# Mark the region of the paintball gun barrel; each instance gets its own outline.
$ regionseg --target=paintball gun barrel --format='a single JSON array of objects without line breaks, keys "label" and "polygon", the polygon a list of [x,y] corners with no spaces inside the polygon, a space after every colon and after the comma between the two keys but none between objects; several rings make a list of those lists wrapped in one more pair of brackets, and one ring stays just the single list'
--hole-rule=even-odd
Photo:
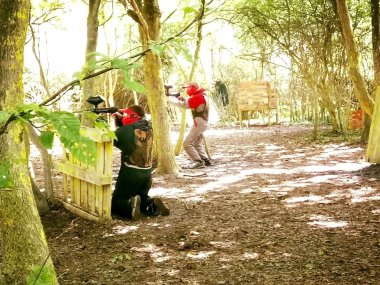
[{"label": "paintball gun barrel", "polygon": [[173,96],[177,98],[180,96],[180,95],[179,91],[178,93],[170,93],[170,91],[169,90],[174,86],[170,85],[164,85],[165,91],[165,95],[168,96]]},{"label": "paintball gun barrel", "polygon": [[102,96],[91,96],[87,98],[87,102],[93,105],[94,105],[94,109],[90,110],[90,111],[95,113],[97,114],[101,114],[110,113],[110,114],[114,113],[118,111],[118,108],[116,107],[98,108],[98,105],[106,101],[104,99]]}]

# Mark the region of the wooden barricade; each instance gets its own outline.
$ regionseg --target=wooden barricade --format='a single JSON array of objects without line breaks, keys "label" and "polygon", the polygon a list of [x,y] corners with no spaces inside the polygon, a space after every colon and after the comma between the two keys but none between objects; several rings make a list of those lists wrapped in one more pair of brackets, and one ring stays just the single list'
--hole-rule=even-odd
[{"label": "wooden barricade", "polygon": [[[277,113],[278,97],[277,92],[273,89],[268,81],[249,81],[247,82],[242,82],[237,85],[236,95],[238,104],[239,114],[240,128],[242,125],[242,116],[243,112],[256,111],[264,111],[268,112],[268,124],[270,124],[271,111],[276,109],[276,123],[278,123],[278,111]],[[249,123],[249,117],[248,119],[248,125]]]},{"label": "wooden barricade", "polygon": [[63,201],[64,207],[75,214],[88,219],[98,221],[111,219],[112,178],[113,142],[106,134],[97,129],[87,128],[82,128],[83,134],[96,142],[96,164],[92,166],[83,165],[77,160],[70,155],[66,156],[66,151],[64,148],[61,162],[54,161],[53,164],[56,170],[63,173]]}]

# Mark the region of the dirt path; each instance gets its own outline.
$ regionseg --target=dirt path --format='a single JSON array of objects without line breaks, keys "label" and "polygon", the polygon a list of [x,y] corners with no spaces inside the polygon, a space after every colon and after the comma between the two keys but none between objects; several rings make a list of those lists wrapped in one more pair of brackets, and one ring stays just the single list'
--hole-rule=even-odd
[{"label": "dirt path", "polygon": [[[207,284],[343,284],[380,284],[380,196],[379,187],[380,169],[363,162],[363,145],[329,141],[323,144],[310,141],[310,129],[303,127],[270,126],[246,129],[214,130],[208,134],[208,141],[215,163],[203,176],[171,179],[167,177],[155,177],[151,196],[161,195],[173,212],[169,217],[146,218],[137,222],[116,220],[108,224],[98,224],[80,219],[62,210],[55,211],[42,218],[59,278],[61,284],[153,284],[157,285],[180,284],[202,285]],[[180,157],[179,162],[184,162],[185,158]]]}]

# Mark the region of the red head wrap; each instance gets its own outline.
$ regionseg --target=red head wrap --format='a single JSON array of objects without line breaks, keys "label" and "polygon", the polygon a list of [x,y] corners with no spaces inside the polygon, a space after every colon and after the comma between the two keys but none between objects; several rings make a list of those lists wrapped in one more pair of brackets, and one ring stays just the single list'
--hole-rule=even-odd
[{"label": "red head wrap", "polygon": [[186,93],[190,96],[198,95],[200,94],[204,94],[205,90],[204,88],[199,87],[197,83],[193,82],[191,82],[187,84],[182,87],[186,90]]},{"label": "red head wrap", "polygon": [[128,125],[132,124],[136,122],[141,118],[137,113],[132,110],[127,108],[128,109],[120,109],[122,110],[119,110],[123,112],[122,123],[124,125]]}]

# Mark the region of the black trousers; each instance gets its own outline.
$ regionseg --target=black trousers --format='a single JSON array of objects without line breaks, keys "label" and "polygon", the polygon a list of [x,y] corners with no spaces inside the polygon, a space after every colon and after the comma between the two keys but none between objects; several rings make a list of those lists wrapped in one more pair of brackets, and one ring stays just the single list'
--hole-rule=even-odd
[{"label": "black trousers", "polygon": [[150,198],[148,194],[150,189],[152,185],[152,169],[138,169],[126,166],[124,163],[122,163],[117,179],[114,192],[112,198],[112,206],[111,210],[113,214],[119,215],[124,217],[131,218],[132,211],[131,202],[131,198],[137,195],[141,197],[140,211],[147,215],[154,215],[158,214],[152,198]]}]

